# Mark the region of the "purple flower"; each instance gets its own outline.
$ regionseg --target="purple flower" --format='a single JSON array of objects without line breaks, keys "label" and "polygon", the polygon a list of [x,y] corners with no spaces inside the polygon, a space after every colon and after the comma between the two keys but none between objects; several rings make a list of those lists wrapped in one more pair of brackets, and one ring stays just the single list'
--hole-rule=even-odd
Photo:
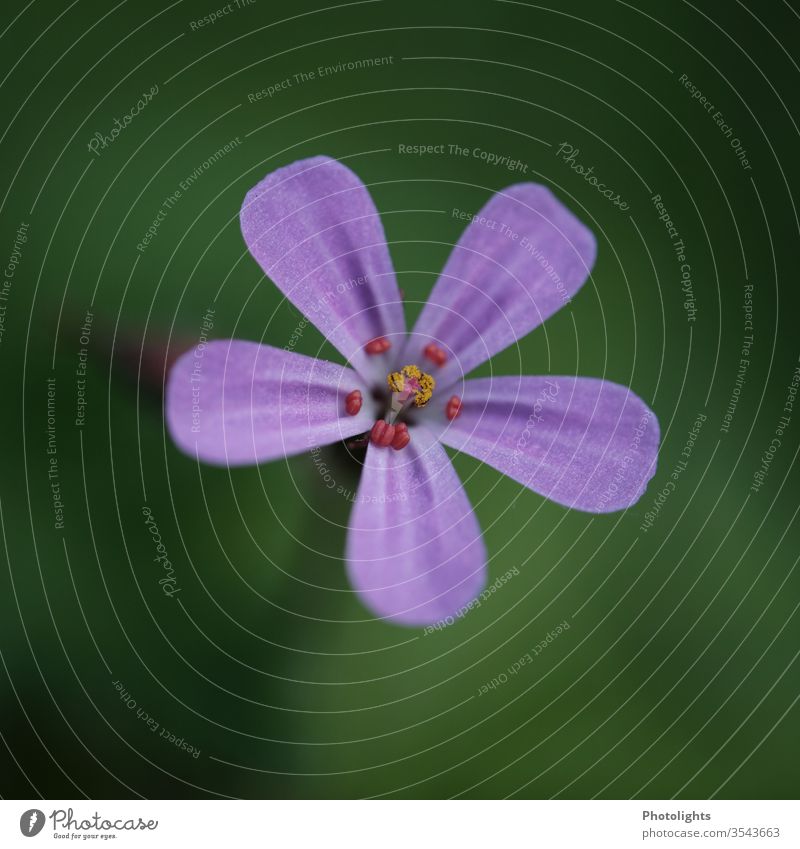
[{"label": "purple flower", "polygon": [[181,450],[206,462],[230,466],[265,462],[359,436],[368,447],[347,537],[346,555],[349,578],[367,607],[381,617],[403,625],[428,625],[454,615],[478,595],[486,581],[486,551],[473,509],[443,446],[470,454],[540,494],[570,508],[596,513],[623,510],[638,500],[655,470],[659,438],[658,420],[645,403],[625,387],[600,379],[565,376],[464,378],[467,373],[538,326],[572,298],[585,281],[597,255],[593,234],[542,185],[520,183],[494,195],[465,228],[411,333],[406,330],[403,307],[379,214],[365,186],[349,168],[324,156],[296,162],[269,175],[247,194],[240,215],[242,233],[252,255],[285,295],[343,355],[350,368],[266,345],[234,340],[216,341],[183,355],[171,369],[165,412],[172,436]]}]

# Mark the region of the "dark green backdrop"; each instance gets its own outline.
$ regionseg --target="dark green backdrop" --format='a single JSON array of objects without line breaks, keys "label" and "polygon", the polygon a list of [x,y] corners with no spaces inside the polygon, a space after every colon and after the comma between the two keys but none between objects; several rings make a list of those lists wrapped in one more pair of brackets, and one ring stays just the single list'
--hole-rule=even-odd
[{"label": "dark green backdrop", "polygon": [[[792,797],[798,786],[797,458],[800,409],[784,410],[800,352],[797,330],[798,12],[788,3],[461,2],[232,3],[220,19],[201,27],[191,23],[217,10],[205,2],[35,2],[7,10],[3,27],[2,258],[2,552],[0,574],[1,793],[5,797],[248,796]],[[597,233],[600,253],[591,279],[571,305],[493,362],[494,373],[581,373],[627,383],[655,409],[664,433],[658,472],[643,500],[626,514],[597,517],[563,510],[465,456],[454,459],[486,534],[492,580],[512,570],[512,578],[477,609],[445,630],[428,634],[373,621],[348,588],[341,559],[349,500],[324,488],[311,456],[231,472],[197,465],[174,449],[165,432],[161,404],[164,359],[198,343],[207,309],[214,308],[212,338],[239,337],[285,345],[300,319],[244,250],[237,215],[245,191],[273,168],[320,153],[344,159],[372,189],[413,318],[463,226],[451,210],[476,211],[494,191],[523,178],[545,183]],[[524,175],[469,155],[404,155],[400,144],[458,145],[520,160]],[[143,507],[149,508],[174,568],[176,595],[165,596]],[[645,515],[668,484],[699,416],[705,416],[688,460],[648,528]],[[652,196],[658,195],[684,244],[689,278],[684,288],[673,242]],[[383,63],[300,80],[300,72],[379,56]],[[91,139],[106,135],[157,85],[151,99],[105,147],[90,151]],[[324,456],[343,487],[355,487],[357,474],[335,450]],[[507,670],[564,621],[571,625],[514,675]],[[337,358],[310,326],[296,349]],[[615,190],[626,209],[602,196],[576,164]],[[137,248],[161,208],[166,210],[145,250]],[[273,96],[247,97],[289,79]],[[751,487],[768,451],[761,487]],[[80,389],[85,419],[76,425]]]}]

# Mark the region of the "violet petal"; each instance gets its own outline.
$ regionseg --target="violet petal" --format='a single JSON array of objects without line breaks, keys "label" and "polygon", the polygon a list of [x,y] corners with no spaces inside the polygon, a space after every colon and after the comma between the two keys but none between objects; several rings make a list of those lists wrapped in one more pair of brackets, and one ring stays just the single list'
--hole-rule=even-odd
[{"label": "violet petal", "polygon": [[515,184],[494,195],[469,224],[450,256],[409,338],[404,359],[417,363],[424,348],[432,341],[449,355],[448,363],[436,373],[438,385],[443,388],[455,382],[486,360],[535,328],[571,299],[587,279],[596,257],[596,243],[593,235],[545,186],[529,183]]},{"label": "violet petal", "polygon": [[[367,386],[354,371],[336,364],[248,341],[221,340],[209,342],[203,349],[191,349],[178,359],[170,372],[166,395],[166,417],[171,435],[181,450],[206,462],[223,465],[253,464],[309,450],[314,447],[344,439],[369,430],[375,418],[375,410]],[[345,414],[345,397],[356,388],[362,392],[363,406],[356,416]]]},{"label": "violet petal", "polygon": [[437,432],[442,442],[489,464],[538,493],[568,507],[599,514],[627,508],[638,500],[655,472],[659,440],[659,421],[646,404],[626,387],[601,379],[556,376],[552,377],[501,377],[465,380],[460,414],[452,421],[447,421],[442,403],[425,412],[425,423]]},{"label": "violet petal", "polygon": [[475,598],[484,586],[486,577],[486,552],[479,526],[463,487],[445,451],[423,425],[411,428],[411,443],[400,451],[370,445],[350,522],[347,546],[348,575],[366,606],[378,616],[399,624],[420,626],[435,623],[455,615]]},{"label": "violet petal", "polygon": [[383,382],[391,364],[387,354],[368,355],[363,347],[374,338],[386,337],[397,350],[405,341],[405,322],[401,300],[380,217],[367,189],[356,175],[344,165],[327,157],[321,156],[296,162],[272,173],[247,193],[239,216],[246,245],[264,272],[279,288],[367,380]]}]

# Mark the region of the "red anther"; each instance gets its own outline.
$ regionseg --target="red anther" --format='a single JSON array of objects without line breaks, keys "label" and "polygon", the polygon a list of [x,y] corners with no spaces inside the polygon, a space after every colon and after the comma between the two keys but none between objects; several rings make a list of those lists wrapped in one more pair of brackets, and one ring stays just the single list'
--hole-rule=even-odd
[{"label": "red anther", "polygon": [[383,420],[377,420],[373,426],[370,435],[370,441],[377,447],[388,447],[394,438],[396,430],[395,426],[389,424]]},{"label": "red anther", "polygon": [[461,399],[457,395],[453,395],[448,402],[445,409],[446,417],[451,421],[455,419],[460,414],[462,405]]},{"label": "red anther", "polygon": [[388,350],[391,346],[390,341],[384,337],[378,337],[368,342],[364,347],[365,353],[373,355],[381,354]]},{"label": "red anther", "polygon": [[383,420],[376,420],[370,432],[370,440],[374,445],[379,445],[381,437],[382,437],[387,426],[387,423]]},{"label": "red anther", "polygon": [[395,434],[393,439],[391,445],[394,450],[400,450],[408,445],[410,441],[410,436],[407,424],[403,423],[400,423],[395,426]]},{"label": "red anther", "polygon": [[396,427],[388,423],[377,444],[380,447],[387,447],[392,444],[396,431]]},{"label": "red anther", "polygon": [[345,399],[345,409],[348,415],[353,416],[357,415],[360,411],[362,406],[362,393],[358,390],[354,390],[348,394]]},{"label": "red anther", "polygon": [[448,358],[445,351],[434,343],[430,342],[423,350],[423,354],[436,365],[440,367],[446,363]]}]

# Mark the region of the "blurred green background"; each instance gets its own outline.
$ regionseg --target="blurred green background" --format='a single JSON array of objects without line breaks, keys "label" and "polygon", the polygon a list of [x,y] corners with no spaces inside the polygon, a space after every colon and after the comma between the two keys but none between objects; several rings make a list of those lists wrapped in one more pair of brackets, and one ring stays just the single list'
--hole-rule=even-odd
[{"label": "blurred green background", "polygon": [[[544,6],[514,2],[231,3],[217,21],[196,23],[220,8],[204,2],[35,2],[10,13],[3,32],[2,287],[2,567],[0,571],[1,794],[5,797],[443,797],[794,797],[798,791],[798,458],[800,407],[795,408],[758,491],[750,489],[776,434],[798,361],[797,91],[800,20],[792,4],[565,2]],[[454,459],[486,535],[492,581],[514,568],[519,572],[465,618],[433,634],[373,621],[347,585],[342,558],[350,501],[323,486],[310,455],[247,470],[201,467],[176,451],[165,432],[160,396],[165,360],[198,343],[207,309],[214,308],[213,338],[239,337],[284,346],[300,319],[245,251],[237,216],[245,191],[274,168],[320,153],[343,159],[371,187],[413,321],[463,226],[451,210],[477,211],[495,190],[522,179],[546,183],[597,234],[600,254],[591,279],[571,305],[490,364],[493,373],[580,373],[628,384],[656,410],[664,434],[658,472],[642,500],[626,513],[599,517],[563,510],[466,456]],[[523,174],[468,156],[401,154],[398,144],[443,144],[520,159]],[[659,194],[685,245],[695,313],[689,312],[672,240],[651,198]],[[689,460],[650,528],[642,523],[679,462],[697,416],[706,415]],[[157,524],[181,592],[166,597],[143,509]],[[158,90],[112,141],[93,154],[89,142],[106,134],[156,85]],[[354,490],[358,471],[335,449],[324,455],[338,482]],[[507,670],[565,620],[571,626],[514,675]],[[311,69],[377,57],[383,64],[298,79]],[[296,350],[338,358],[310,326]],[[573,167],[589,168],[629,206],[614,205]],[[748,297],[753,317],[749,365],[740,367]],[[183,191],[180,183],[232,140],[234,145]],[[136,248],[176,190],[151,242]],[[85,392],[84,423],[76,426],[79,389]],[[289,79],[289,85],[260,100],[254,94]],[[55,483],[63,506],[63,528],[53,502]]]}]

